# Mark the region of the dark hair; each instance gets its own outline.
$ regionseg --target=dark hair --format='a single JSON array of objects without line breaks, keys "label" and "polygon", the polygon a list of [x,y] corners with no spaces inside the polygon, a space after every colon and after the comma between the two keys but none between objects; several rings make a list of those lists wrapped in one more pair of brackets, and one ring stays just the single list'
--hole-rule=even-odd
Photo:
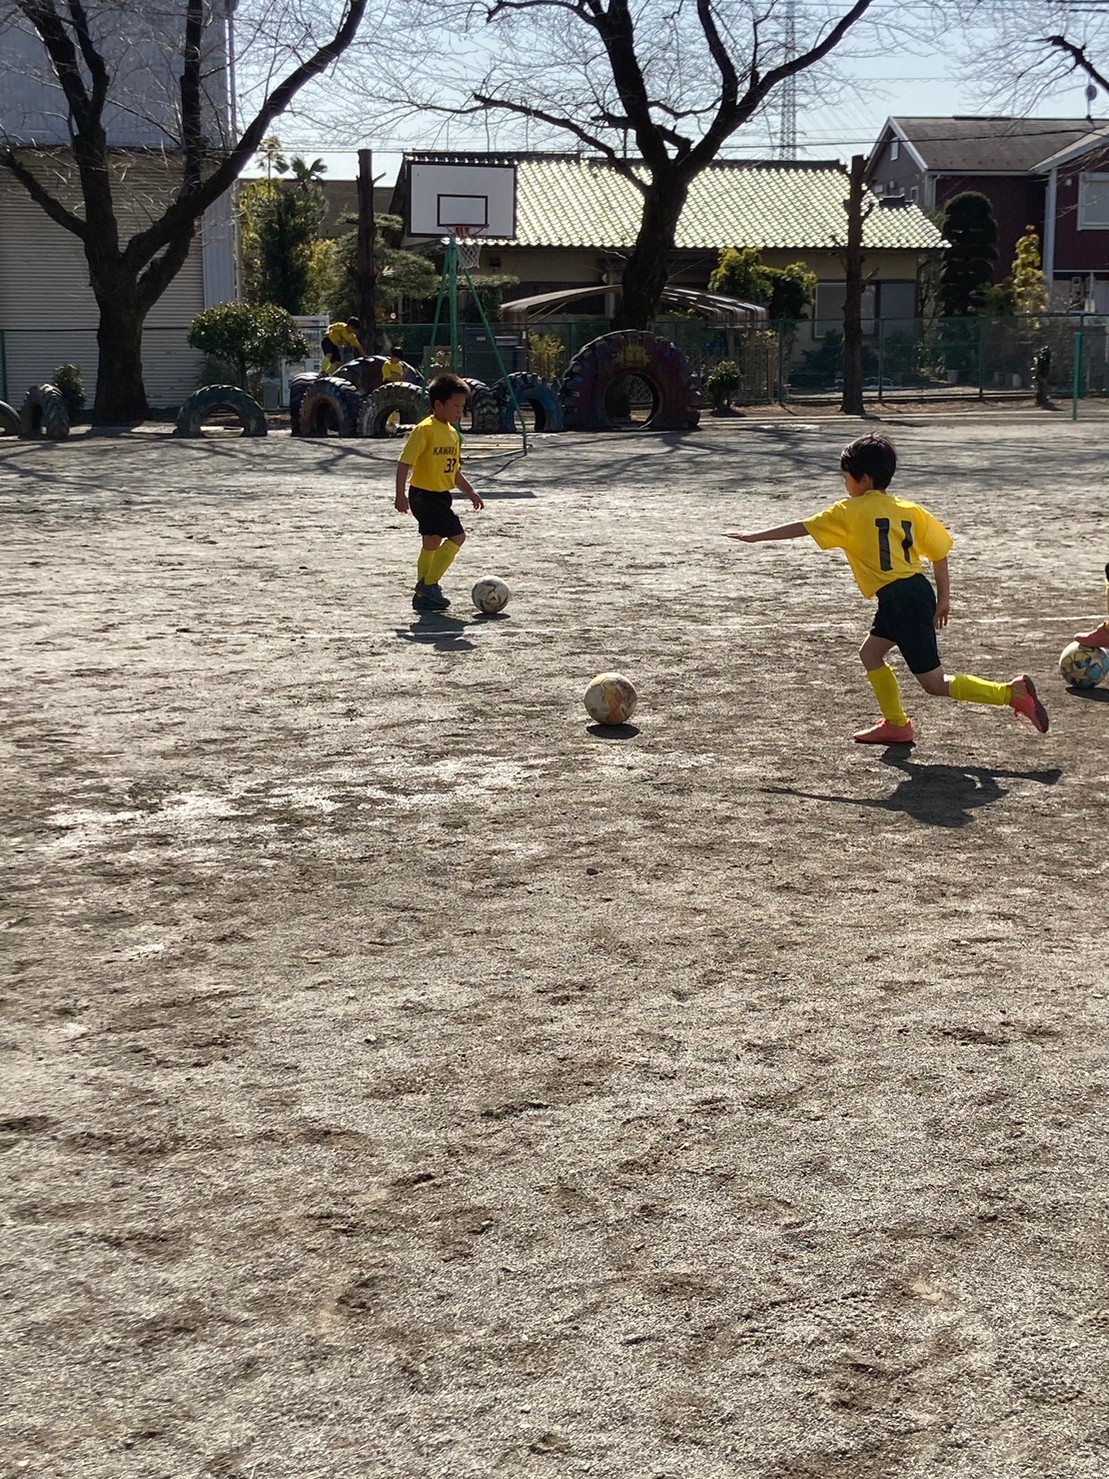
[{"label": "dark hair", "polygon": [[469,396],[470,388],[466,381],[451,373],[442,373],[434,378],[427,387],[428,398],[432,405],[444,403],[452,397],[460,393]]},{"label": "dark hair", "polygon": [[876,490],[885,491],[896,473],[897,457],[892,441],[880,434],[870,434],[853,441],[844,448],[840,461],[840,469],[857,479],[869,474]]},{"label": "dark hair", "polygon": [[347,326],[356,329],[360,328],[360,320],[356,317],[352,317],[347,320]]}]

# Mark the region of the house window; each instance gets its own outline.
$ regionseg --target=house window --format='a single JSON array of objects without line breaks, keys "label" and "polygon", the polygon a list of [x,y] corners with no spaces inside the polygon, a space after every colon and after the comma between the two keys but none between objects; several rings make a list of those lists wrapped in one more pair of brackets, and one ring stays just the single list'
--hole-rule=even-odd
[{"label": "house window", "polygon": [[891,162],[895,162],[899,159],[900,153],[900,141],[897,139],[892,139],[890,146],[890,158]]},{"label": "house window", "polygon": [[1079,184],[1079,192],[1078,225],[1079,229],[1109,229],[1109,173],[1088,173],[1081,176]]},{"label": "house window", "polygon": [[885,192],[885,185],[881,182],[877,182],[874,187],[875,194],[880,195]]},{"label": "house window", "polygon": [[909,193],[910,203],[917,203],[919,199],[919,188],[916,186],[912,186]]}]

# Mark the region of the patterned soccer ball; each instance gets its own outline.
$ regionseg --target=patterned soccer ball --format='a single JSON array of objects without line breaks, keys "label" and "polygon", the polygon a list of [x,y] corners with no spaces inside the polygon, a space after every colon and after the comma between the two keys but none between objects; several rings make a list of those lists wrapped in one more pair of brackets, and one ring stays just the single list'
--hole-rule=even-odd
[{"label": "patterned soccer ball", "polygon": [[584,705],[591,718],[600,725],[613,726],[627,723],[635,711],[637,700],[637,694],[631,682],[620,673],[604,673],[595,677],[590,683],[584,696]]},{"label": "patterned soccer ball", "polygon": [[509,599],[510,593],[508,586],[501,579],[489,577],[478,581],[472,589],[472,600],[477,609],[486,614],[493,614],[502,611]]},{"label": "patterned soccer ball", "polygon": [[1103,648],[1071,642],[1062,652],[1059,663],[1060,672],[1065,682],[1078,689],[1089,689],[1101,682],[1109,673],[1109,651]]}]

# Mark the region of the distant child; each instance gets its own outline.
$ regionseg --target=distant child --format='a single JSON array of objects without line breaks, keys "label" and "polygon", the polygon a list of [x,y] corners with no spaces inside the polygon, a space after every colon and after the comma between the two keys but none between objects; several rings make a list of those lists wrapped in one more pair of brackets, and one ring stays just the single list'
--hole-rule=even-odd
[{"label": "distant child", "polygon": [[[840,469],[849,497],[805,520],[757,532],[730,532],[728,537],[751,543],[811,536],[822,549],[843,549],[864,597],[877,596],[877,612],[869,634],[859,651],[884,720],[854,735],[856,742],[882,745],[914,743],[915,730],[903,707],[897,678],[884,659],[895,645],[925,692],[937,696],[1013,709],[1043,734],[1048,730],[1049,718],[1027,674],[1004,685],[968,675],[945,676],[938,654],[936,630],[946,626],[949,614],[949,575],[946,557],[954,541],[941,523],[921,507],[887,492],[898,464],[892,442],[878,434],[853,440],[841,454]],[[921,571],[921,559],[932,562],[936,591]]]},{"label": "distant child", "polygon": [[394,347],[382,367],[381,373],[382,384],[407,379],[407,370],[400,356],[399,347]]},{"label": "distant child", "polygon": [[323,356],[321,368],[323,374],[331,374],[343,363],[353,357],[362,355],[363,351],[360,339],[360,322],[358,318],[353,317],[345,321],[337,321],[329,325],[321,341]]},{"label": "distant child", "polygon": [[[413,428],[401,453],[396,472],[395,508],[402,513],[411,511],[417,520],[423,546],[417,564],[418,579],[411,604],[417,612],[446,610],[450,605],[439,584],[466,537],[459,519],[451,506],[451,493],[455,486],[468,496],[475,510],[481,510],[485,505],[461,471],[461,439],[456,426],[462,416],[470,392],[466,382],[452,374],[441,374],[427,387],[432,413]],[[406,496],[405,488],[409,473],[413,480]]]},{"label": "distant child", "polygon": [[[1074,640],[1084,645],[1099,647],[1109,647],[1109,619],[1085,634],[1076,634]],[[1106,588],[1106,598],[1107,612],[1109,612],[1109,564],[1105,566]]]}]

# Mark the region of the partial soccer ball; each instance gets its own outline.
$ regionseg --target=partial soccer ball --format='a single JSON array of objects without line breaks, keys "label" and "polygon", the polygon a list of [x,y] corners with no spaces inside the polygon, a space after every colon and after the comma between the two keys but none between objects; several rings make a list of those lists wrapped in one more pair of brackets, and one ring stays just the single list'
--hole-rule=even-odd
[{"label": "partial soccer ball", "polygon": [[1059,661],[1060,673],[1066,683],[1080,689],[1093,688],[1109,674],[1109,650],[1072,642],[1064,648]]},{"label": "partial soccer ball", "polygon": [[628,723],[635,711],[637,700],[637,694],[631,682],[620,673],[604,673],[595,677],[590,683],[584,696],[584,705],[591,718],[598,724],[612,726]]},{"label": "partial soccer ball", "polygon": [[503,610],[509,599],[510,593],[508,586],[501,579],[490,577],[477,581],[472,590],[472,600],[477,609],[486,614],[493,614]]}]

